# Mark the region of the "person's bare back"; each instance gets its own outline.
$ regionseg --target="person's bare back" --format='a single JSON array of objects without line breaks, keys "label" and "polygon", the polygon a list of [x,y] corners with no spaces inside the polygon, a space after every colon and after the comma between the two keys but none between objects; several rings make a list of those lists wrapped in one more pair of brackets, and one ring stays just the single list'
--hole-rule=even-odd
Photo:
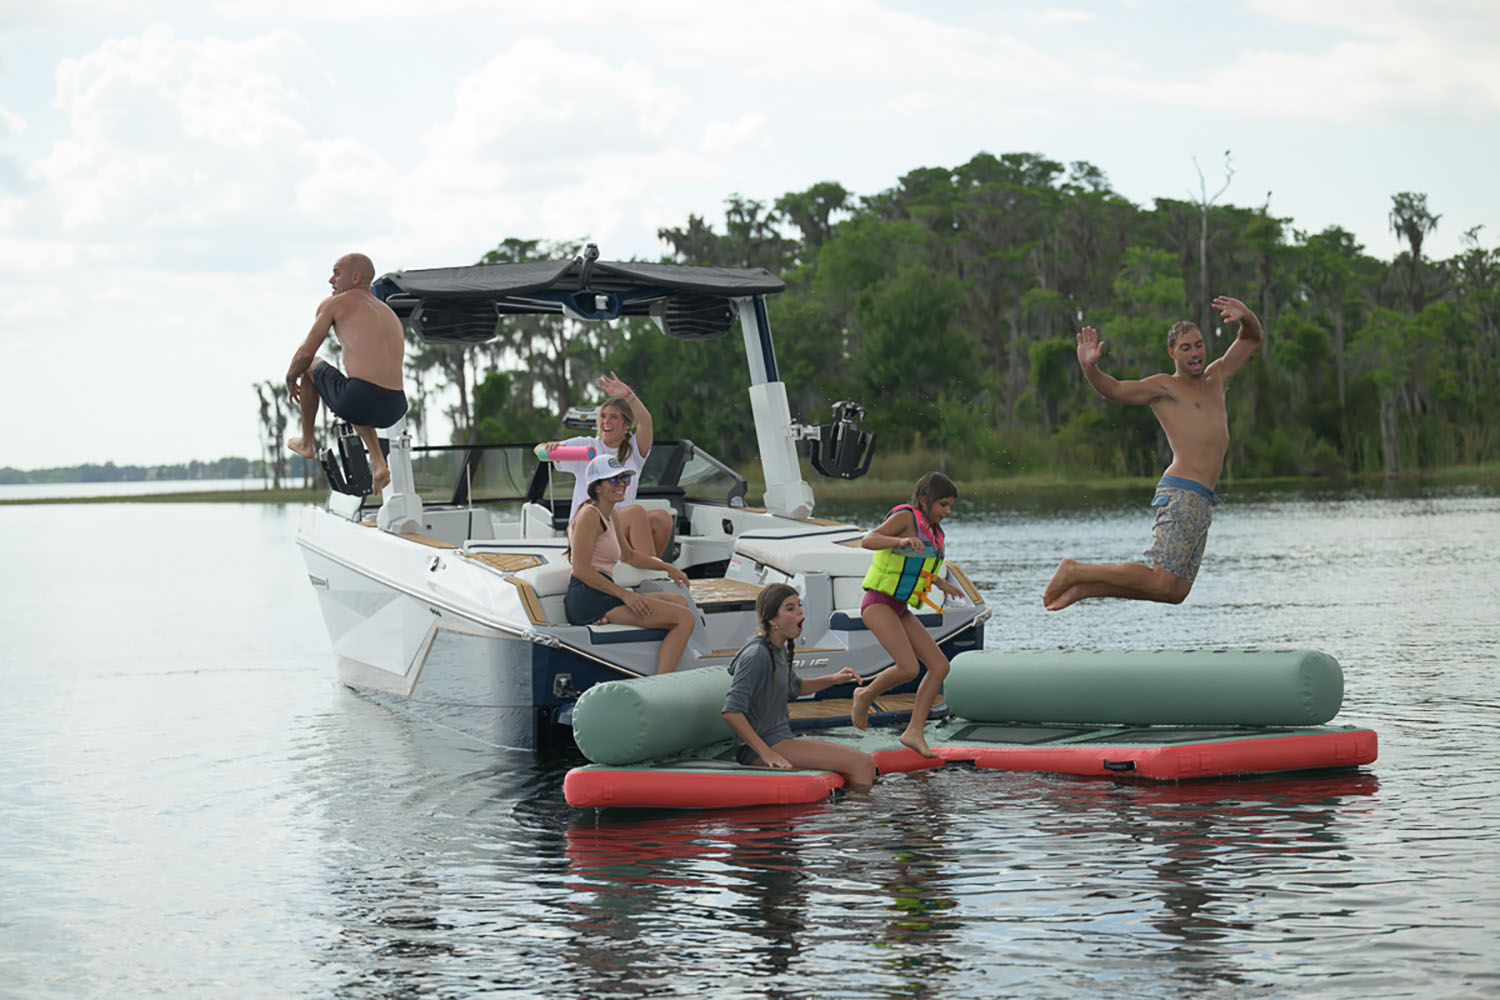
[{"label": "person's bare back", "polygon": [[342,346],[342,361],[348,375],[391,389],[402,389],[402,367],[404,344],[401,321],[389,307],[364,287],[339,292],[325,300],[331,316],[331,325]]}]

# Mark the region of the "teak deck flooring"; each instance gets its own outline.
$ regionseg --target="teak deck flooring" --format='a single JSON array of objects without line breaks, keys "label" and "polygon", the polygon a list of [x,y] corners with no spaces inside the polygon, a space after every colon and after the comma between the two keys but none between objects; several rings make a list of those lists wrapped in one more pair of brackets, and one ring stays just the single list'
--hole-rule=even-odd
[{"label": "teak deck flooring", "polygon": [[[792,702],[788,707],[792,719],[815,719],[848,717],[852,709],[852,700],[847,698],[831,698],[818,700]],[[872,703],[871,713],[910,712],[914,705],[915,692],[881,695]],[[945,704],[940,700],[934,710]]]}]

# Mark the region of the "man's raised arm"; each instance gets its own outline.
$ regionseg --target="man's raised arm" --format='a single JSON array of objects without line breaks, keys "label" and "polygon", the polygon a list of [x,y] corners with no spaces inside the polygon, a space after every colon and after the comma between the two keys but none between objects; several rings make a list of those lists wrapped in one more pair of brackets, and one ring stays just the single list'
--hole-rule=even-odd
[{"label": "man's raised arm", "polygon": [[1147,405],[1167,394],[1156,378],[1145,380],[1118,380],[1099,369],[1098,363],[1102,355],[1102,345],[1096,329],[1085,326],[1077,335],[1077,357],[1084,376],[1092,388],[1102,397],[1108,400],[1134,405]]},{"label": "man's raised arm", "polygon": [[1227,296],[1217,296],[1211,305],[1220,311],[1225,322],[1239,322],[1239,329],[1236,339],[1221,357],[1208,368],[1224,379],[1230,378],[1243,368],[1251,356],[1264,340],[1264,331],[1256,315],[1241,301]]}]

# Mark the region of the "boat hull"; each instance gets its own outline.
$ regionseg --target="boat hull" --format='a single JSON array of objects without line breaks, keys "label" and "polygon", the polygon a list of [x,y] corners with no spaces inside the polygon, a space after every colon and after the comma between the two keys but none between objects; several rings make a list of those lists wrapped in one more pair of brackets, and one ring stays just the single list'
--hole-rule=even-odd
[{"label": "boat hull", "polygon": [[[389,706],[495,746],[540,750],[572,746],[571,711],[579,694],[600,682],[652,675],[661,633],[642,629],[537,624],[524,586],[454,546],[440,547],[360,524],[316,508],[305,510],[299,541],[332,644],[340,682]],[[869,677],[890,662],[857,618],[828,608],[826,628],[817,645],[798,650],[796,669],[808,677],[831,673],[848,666]],[[731,610],[703,608],[682,671],[727,664],[740,644],[755,631],[752,609],[734,604]],[[963,624],[938,639],[948,657],[982,647],[984,616],[969,608]],[[514,544],[546,561],[539,569],[560,565],[565,542],[549,539]],[[840,720],[815,716],[798,723],[798,728],[823,727]],[[829,688],[818,697],[832,700],[848,691]]]}]

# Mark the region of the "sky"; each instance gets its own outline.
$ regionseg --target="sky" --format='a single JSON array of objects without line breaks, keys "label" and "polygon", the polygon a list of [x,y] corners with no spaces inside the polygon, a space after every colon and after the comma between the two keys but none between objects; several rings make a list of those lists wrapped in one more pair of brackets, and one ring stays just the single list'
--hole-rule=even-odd
[{"label": "sky", "polygon": [[333,260],[354,249],[372,256],[378,271],[472,263],[505,238],[596,241],[605,259],[656,258],[668,251],[655,234],[699,214],[721,228],[728,195],[764,201],[831,179],[858,195],[877,194],[917,167],[957,167],[979,153],[1027,152],[1099,166],[1117,192],[1138,204],[1211,195],[1223,184],[1226,149],[1235,171],[1218,203],[1262,206],[1308,233],[1339,224],[1382,260],[1401,250],[1387,220],[1393,193],[1424,192],[1440,223],[1423,248],[1433,259],[1456,255],[1475,226],[1482,246],[1499,246],[1500,6],[1491,0],[1104,0],[1070,3],[909,0],[760,0],[756,3],[451,0],[0,0],[0,361],[9,394],[0,465],[26,469],[87,463],[158,464],[261,454],[254,382],[281,379],[323,296]]}]

